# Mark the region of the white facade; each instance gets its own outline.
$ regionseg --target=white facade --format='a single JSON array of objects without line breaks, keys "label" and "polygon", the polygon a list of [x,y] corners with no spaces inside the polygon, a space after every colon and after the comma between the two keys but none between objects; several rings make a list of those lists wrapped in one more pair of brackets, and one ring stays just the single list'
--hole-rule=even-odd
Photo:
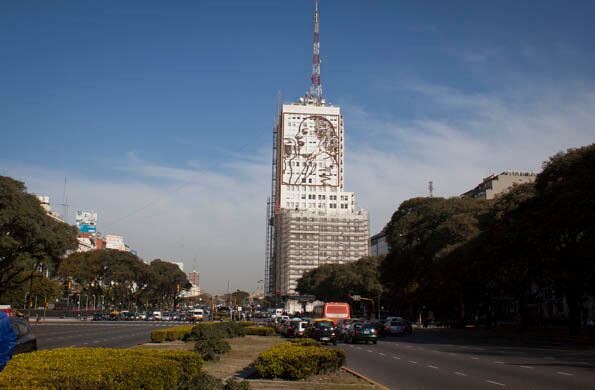
[{"label": "white facade", "polygon": [[355,261],[369,253],[369,236],[368,215],[366,211],[357,209],[354,192],[344,192],[344,125],[340,107],[300,102],[292,104],[284,104],[279,118],[276,173],[275,214],[275,244],[269,274],[272,281],[269,285],[269,293],[285,296],[296,294],[297,281],[307,271],[328,263],[345,263]]}]

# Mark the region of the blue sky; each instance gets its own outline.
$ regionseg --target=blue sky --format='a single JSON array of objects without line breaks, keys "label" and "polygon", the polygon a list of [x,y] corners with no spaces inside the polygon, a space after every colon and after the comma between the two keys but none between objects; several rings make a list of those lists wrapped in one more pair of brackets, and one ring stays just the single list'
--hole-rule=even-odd
[{"label": "blue sky", "polygon": [[[24,180],[32,192],[50,195],[56,204],[62,201],[63,178],[67,175],[70,209],[95,209],[99,214],[99,229],[105,233],[120,234],[146,258],[184,260],[189,271],[196,257],[207,290],[223,290],[227,280],[239,288],[253,289],[263,270],[264,206],[269,186],[271,130],[278,90],[288,102],[306,92],[311,67],[312,1],[267,1],[221,0],[217,1],[29,1],[0,3],[0,173]],[[595,2],[511,1],[487,2],[468,1],[320,0],[322,82],[327,99],[343,107],[347,131],[346,188],[357,192],[360,206],[370,210],[372,233],[381,228],[401,201],[425,193],[426,182],[433,179],[438,195],[450,196],[461,193],[495,170],[538,170],[542,161],[558,150],[594,142],[595,98]]]}]

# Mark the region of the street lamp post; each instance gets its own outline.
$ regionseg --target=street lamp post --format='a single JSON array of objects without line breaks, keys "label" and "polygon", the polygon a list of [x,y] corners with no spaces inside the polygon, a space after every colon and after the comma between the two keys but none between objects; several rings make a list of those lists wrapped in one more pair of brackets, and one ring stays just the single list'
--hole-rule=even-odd
[{"label": "street lamp post", "polygon": [[93,294],[93,309],[95,312],[96,308],[96,296],[97,295]]}]

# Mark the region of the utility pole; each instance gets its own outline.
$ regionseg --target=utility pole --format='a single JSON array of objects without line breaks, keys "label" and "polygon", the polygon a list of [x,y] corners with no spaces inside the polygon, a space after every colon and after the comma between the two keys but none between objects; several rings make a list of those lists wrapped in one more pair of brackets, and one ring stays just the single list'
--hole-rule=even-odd
[{"label": "utility pole", "polygon": [[434,188],[433,185],[433,181],[429,181],[428,189],[429,191],[429,197],[432,198],[433,196],[433,192]]}]

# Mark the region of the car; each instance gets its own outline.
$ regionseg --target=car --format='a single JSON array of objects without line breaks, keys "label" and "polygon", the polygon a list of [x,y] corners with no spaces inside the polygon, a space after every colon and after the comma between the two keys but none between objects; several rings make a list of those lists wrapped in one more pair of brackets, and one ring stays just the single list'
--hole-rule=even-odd
[{"label": "car", "polygon": [[156,321],[158,320],[162,320],[162,315],[161,311],[153,311],[152,316],[152,320]]},{"label": "car", "polygon": [[377,332],[377,336],[380,338],[385,336],[385,331],[384,333],[385,327],[385,321],[383,320],[377,319],[379,320],[372,320],[368,322],[371,324],[373,324]]},{"label": "car", "polygon": [[309,328],[307,334],[309,337],[319,341],[324,344],[331,343],[336,346],[337,331],[333,321],[327,320],[316,320]]},{"label": "car", "polygon": [[33,334],[30,326],[27,321],[23,318],[19,317],[11,317],[10,319],[12,326],[13,330],[17,337],[14,355],[15,354],[37,351],[37,338]]},{"label": "car", "polygon": [[370,322],[364,323],[356,322],[351,329],[350,329],[345,337],[345,343],[357,343],[362,341],[366,343],[370,342],[377,345],[378,333],[375,324]]},{"label": "car", "polygon": [[189,315],[191,316],[191,321],[203,321],[205,317],[205,313],[203,309],[193,309],[189,311]]},{"label": "car", "polygon": [[161,320],[168,321],[172,320],[172,314],[169,312],[163,312],[161,316]]},{"label": "car", "polygon": [[297,320],[292,320],[287,323],[286,328],[284,333],[285,337],[291,338],[296,337],[303,337],[308,329],[309,325],[307,321]]},{"label": "car", "polygon": [[359,322],[357,319],[341,319],[343,320],[339,320],[337,327],[338,337],[339,339],[344,340],[348,332],[352,327],[354,323]]},{"label": "car", "polygon": [[391,336],[395,335],[399,336],[403,336],[411,333],[411,325],[407,321],[400,318],[394,318],[385,322],[384,331],[387,336]]}]

